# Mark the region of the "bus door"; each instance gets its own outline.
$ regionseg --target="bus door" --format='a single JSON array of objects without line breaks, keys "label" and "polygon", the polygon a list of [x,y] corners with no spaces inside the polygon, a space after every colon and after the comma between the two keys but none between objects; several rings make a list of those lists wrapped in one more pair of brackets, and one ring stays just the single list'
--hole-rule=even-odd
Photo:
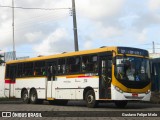
[{"label": "bus door", "polygon": [[99,60],[99,77],[100,75],[99,82],[99,98],[102,99],[111,99],[111,74],[112,68],[111,70],[112,66],[111,68],[112,64],[112,55],[100,55]]},{"label": "bus door", "polygon": [[46,93],[48,99],[49,98],[53,98],[54,96],[52,95],[56,92],[53,90],[56,90],[52,87],[54,87],[53,81],[55,81],[55,74],[56,70],[55,72],[56,68],[56,61],[48,61],[46,64],[46,69],[47,83],[47,95]]}]

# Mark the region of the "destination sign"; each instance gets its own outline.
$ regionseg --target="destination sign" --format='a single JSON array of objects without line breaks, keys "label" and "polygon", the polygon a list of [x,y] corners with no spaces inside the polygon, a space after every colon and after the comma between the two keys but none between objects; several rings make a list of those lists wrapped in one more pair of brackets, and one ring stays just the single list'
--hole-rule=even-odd
[{"label": "destination sign", "polygon": [[122,47],[118,47],[118,54],[129,54],[136,55],[145,56],[149,56],[148,51],[146,50],[144,50],[136,48]]}]

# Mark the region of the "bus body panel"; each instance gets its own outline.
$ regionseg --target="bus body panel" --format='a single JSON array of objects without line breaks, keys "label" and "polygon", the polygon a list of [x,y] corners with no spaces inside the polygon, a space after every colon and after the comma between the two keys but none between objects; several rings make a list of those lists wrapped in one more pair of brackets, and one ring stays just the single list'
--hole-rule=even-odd
[{"label": "bus body panel", "polygon": [[4,91],[5,89],[4,93],[5,97],[9,97],[13,98],[16,97],[15,94],[15,82],[11,82],[13,81],[10,79],[5,79],[4,89],[5,87]]},{"label": "bus body panel", "polygon": [[98,101],[99,97],[98,91],[99,85],[99,78],[97,77],[81,78],[67,78],[63,76],[64,77],[57,77],[57,80],[53,82],[56,83],[51,85],[53,85],[53,89],[55,89],[55,93],[54,95],[54,91],[52,95],[53,95],[53,98],[55,94],[55,99],[83,99],[83,92],[85,88],[90,87],[94,89],[95,91],[95,96]]},{"label": "bus body panel", "polygon": [[133,93],[121,92],[116,90],[115,86],[111,85],[111,87],[112,91],[111,89],[112,95],[112,100],[139,100],[146,101],[150,101],[151,92],[145,93]]},{"label": "bus body panel", "polygon": [[17,98],[21,98],[21,93],[20,91],[24,88],[26,88],[28,91],[29,94],[31,88],[35,88],[37,90],[37,94],[39,99],[45,99],[46,97],[46,79],[45,77],[41,77],[37,78],[39,77],[33,78],[34,77],[29,78],[30,77],[26,78],[18,78],[16,81],[15,88],[16,92],[16,96]]}]

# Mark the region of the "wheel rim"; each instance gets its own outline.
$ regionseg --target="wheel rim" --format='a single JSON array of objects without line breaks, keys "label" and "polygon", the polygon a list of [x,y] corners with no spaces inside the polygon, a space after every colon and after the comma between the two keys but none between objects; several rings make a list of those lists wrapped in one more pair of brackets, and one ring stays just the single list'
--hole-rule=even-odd
[{"label": "wheel rim", "polygon": [[94,99],[93,95],[88,95],[87,99],[88,103],[92,103]]},{"label": "wheel rim", "polygon": [[36,94],[32,94],[31,96],[31,100],[34,101],[36,100]]},{"label": "wheel rim", "polygon": [[26,92],[23,96],[23,101],[26,101],[28,98],[28,94]]}]

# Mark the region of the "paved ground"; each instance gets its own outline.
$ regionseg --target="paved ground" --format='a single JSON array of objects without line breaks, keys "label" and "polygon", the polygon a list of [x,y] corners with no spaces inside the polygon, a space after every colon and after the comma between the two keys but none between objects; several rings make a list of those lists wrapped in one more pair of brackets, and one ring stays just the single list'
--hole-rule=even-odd
[{"label": "paved ground", "polygon": [[[49,105],[48,102],[44,102],[44,104],[38,105],[26,104],[22,104],[21,101],[13,102],[15,101],[10,101],[4,102],[6,101],[0,101],[0,111],[15,111],[21,112],[22,110],[23,112],[27,111],[29,112],[34,111],[38,112],[39,111],[50,111],[45,113],[61,114],[62,116],[68,114],[67,111],[70,114],[84,114],[84,117],[58,117],[34,118],[30,118],[31,119],[35,119],[39,120],[44,119],[48,120],[52,119],[59,120],[82,120],[80,119],[89,120],[102,120],[106,119],[113,120],[125,120],[129,119],[133,120],[135,119],[144,120],[142,119],[148,120],[152,119],[153,120],[159,120],[160,118],[158,117],[117,117],[111,117],[112,115],[116,115],[120,116],[123,112],[125,116],[129,113],[133,115],[138,113],[140,115],[138,116],[142,116],[149,113],[154,113],[154,112],[159,115],[160,111],[160,104],[142,103],[129,103],[125,109],[117,109],[113,103],[105,103],[101,104],[96,108],[88,108],[86,107],[84,102],[74,101],[70,101],[67,106]],[[97,112],[101,112],[106,115],[108,114],[110,117],[102,117],[98,117],[95,115],[99,113]],[[23,119],[25,120],[29,118],[1,118],[0,118],[5,120],[14,119],[19,120],[17,119],[23,120]],[[86,114],[90,114],[90,116],[95,116],[93,117],[85,117]],[[63,115],[62,112],[59,111],[63,111]]]}]

